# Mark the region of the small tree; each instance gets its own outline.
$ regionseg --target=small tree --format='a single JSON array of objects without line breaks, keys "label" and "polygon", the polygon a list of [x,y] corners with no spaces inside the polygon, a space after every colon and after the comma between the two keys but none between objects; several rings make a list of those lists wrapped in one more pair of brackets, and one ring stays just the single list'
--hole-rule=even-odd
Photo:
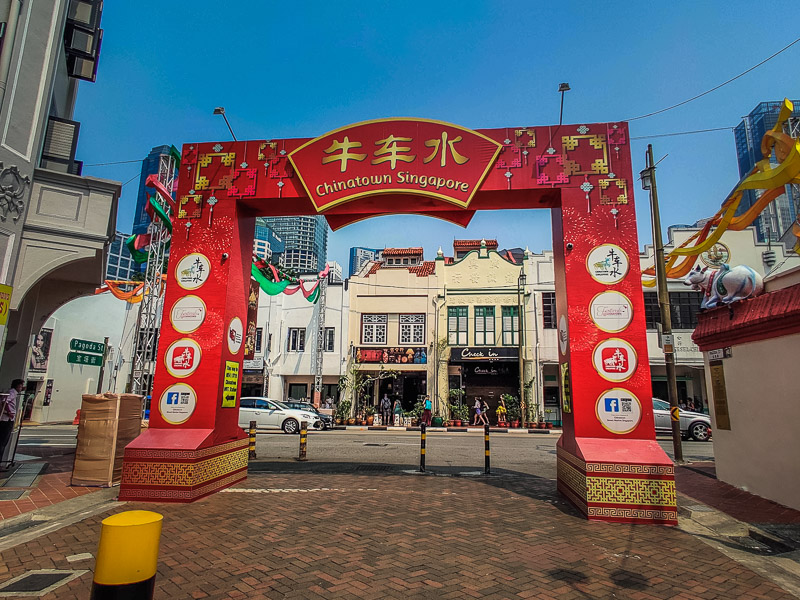
[{"label": "small tree", "polygon": [[507,411],[508,421],[513,422],[519,420],[521,416],[521,412],[520,401],[518,397],[507,394],[503,394],[501,397],[505,403]]}]

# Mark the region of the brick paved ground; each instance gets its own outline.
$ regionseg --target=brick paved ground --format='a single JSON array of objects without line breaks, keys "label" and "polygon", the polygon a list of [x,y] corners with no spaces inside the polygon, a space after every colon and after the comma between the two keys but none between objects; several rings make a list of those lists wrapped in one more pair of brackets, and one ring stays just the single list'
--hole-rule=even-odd
[{"label": "brick paved ground", "polygon": [[[537,598],[567,600],[593,598],[655,599],[660,598],[786,598],[791,596],[770,582],[677,528],[587,522],[556,494],[553,481],[531,477],[460,478],[404,475],[268,475],[253,475],[238,488],[264,491],[221,493],[191,505],[126,504],[119,509],[154,509],[165,516],[156,598]],[[0,581],[35,568],[93,568],[93,560],[69,564],[65,556],[95,551],[102,514],[0,553]],[[49,594],[46,599],[88,598],[90,573]]]},{"label": "brick paved ground", "polygon": [[[25,454],[38,457],[48,464],[46,468],[30,488],[3,487],[2,490],[18,490],[24,492],[18,500],[6,500],[0,501],[0,524],[5,519],[65,500],[97,491],[102,488],[93,487],[71,486],[70,484],[74,454],[74,450],[65,451],[44,447],[30,447],[25,449]],[[4,478],[10,475],[12,471],[0,473],[0,477]],[[30,463],[39,461],[27,461]]]}]

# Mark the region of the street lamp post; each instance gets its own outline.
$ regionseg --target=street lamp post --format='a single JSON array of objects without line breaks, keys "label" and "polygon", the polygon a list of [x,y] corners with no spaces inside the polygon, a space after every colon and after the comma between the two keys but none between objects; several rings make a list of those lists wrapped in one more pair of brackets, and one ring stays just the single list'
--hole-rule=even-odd
[{"label": "street lamp post", "polygon": [[217,114],[222,115],[229,130],[234,140],[234,141],[238,141],[226,116],[224,107],[216,107],[213,112],[216,116]]},{"label": "street lamp post", "polygon": [[650,192],[653,239],[655,254],[654,258],[657,288],[660,310],[661,329],[667,379],[674,453],[676,463],[683,463],[676,375],[675,370],[674,347],[672,339],[671,320],[671,310],[666,279],[664,250],[662,237],[652,145],[649,143],[646,158],[647,167],[640,172],[642,187]]},{"label": "street lamp post", "polygon": [[524,392],[524,330],[524,313],[523,309],[525,285],[526,285],[526,278],[523,265],[518,280],[518,309],[519,313],[518,320],[518,338],[519,372],[520,406],[520,417],[524,426],[526,415],[526,406]]}]

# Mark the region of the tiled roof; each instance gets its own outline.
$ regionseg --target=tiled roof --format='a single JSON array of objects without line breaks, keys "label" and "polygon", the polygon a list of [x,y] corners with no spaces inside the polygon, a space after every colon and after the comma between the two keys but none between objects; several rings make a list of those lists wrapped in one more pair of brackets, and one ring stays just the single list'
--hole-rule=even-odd
[{"label": "tiled roof", "polygon": [[[424,261],[418,265],[402,267],[407,269],[411,273],[415,274],[419,277],[426,277],[435,273],[435,261]],[[363,275],[368,277],[383,268],[393,269],[398,269],[398,267],[385,267],[384,262],[374,262],[368,271]]]},{"label": "tiled roof", "polygon": [[422,264],[411,267],[409,267],[409,271],[415,274],[419,277],[426,277],[431,275],[435,273],[435,261],[423,261]]},{"label": "tiled roof", "polygon": [[[454,240],[453,245],[454,249],[461,250],[480,249],[482,240],[472,240]],[[485,240],[487,249],[498,249],[498,241],[495,239]]]},{"label": "tiled roof", "polygon": [[383,256],[417,256],[423,254],[423,247],[411,247],[409,248],[385,248],[382,252]]}]

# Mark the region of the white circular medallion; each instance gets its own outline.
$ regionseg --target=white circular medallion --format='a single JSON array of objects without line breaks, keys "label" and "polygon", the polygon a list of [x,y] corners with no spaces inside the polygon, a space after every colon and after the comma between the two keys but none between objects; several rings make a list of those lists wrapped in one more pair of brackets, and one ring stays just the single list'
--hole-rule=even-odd
[{"label": "white circular medallion", "polygon": [[182,378],[188,377],[196,370],[199,365],[201,357],[201,350],[199,344],[194,340],[187,338],[182,338],[172,343],[168,348],[165,354],[165,365],[168,371],[173,377]]},{"label": "white circular medallion", "polygon": [[171,424],[176,425],[183,423],[189,419],[195,410],[197,402],[197,397],[193,388],[187,384],[179,383],[169,387],[163,392],[159,402],[159,410],[165,421]]},{"label": "white circular medallion", "polygon": [[191,295],[187,295],[176,301],[172,308],[170,315],[170,319],[174,329],[179,332],[185,334],[195,332],[202,324],[206,316],[206,304],[197,296]]},{"label": "white circular medallion", "polygon": [[228,348],[231,354],[237,354],[242,347],[243,337],[243,327],[241,319],[235,317],[230,324],[227,331],[227,340]]},{"label": "white circular medallion", "polygon": [[631,322],[633,314],[631,301],[622,293],[615,291],[607,291],[596,295],[591,301],[589,309],[591,318],[598,328],[606,332],[613,333],[619,332],[627,328]]},{"label": "white circular medallion", "polygon": [[616,434],[625,434],[634,430],[639,424],[642,412],[640,403],[637,397],[630,392],[621,388],[614,388],[601,394],[596,403],[596,416],[606,430]]},{"label": "white circular medallion", "polygon": [[625,381],[631,377],[637,368],[637,356],[633,347],[627,342],[618,338],[610,338],[598,343],[593,352],[593,364],[599,375],[609,381],[616,382]]},{"label": "white circular medallion", "polygon": [[560,351],[562,355],[566,355],[569,343],[568,329],[566,317],[565,315],[562,315],[559,320],[558,332],[559,346]]},{"label": "white circular medallion", "polygon": [[210,261],[205,255],[198,253],[191,253],[179,260],[176,267],[175,276],[178,285],[184,289],[189,290],[195,290],[202,286],[206,281],[210,274]]},{"label": "white circular medallion", "polygon": [[587,256],[587,269],[591,276],[597,281],[604,284],[614,284],[624,279],[628,272],[629,268],[629,260],[626,253],[619,247],[613,244],[603,244],[592,249]]}]

